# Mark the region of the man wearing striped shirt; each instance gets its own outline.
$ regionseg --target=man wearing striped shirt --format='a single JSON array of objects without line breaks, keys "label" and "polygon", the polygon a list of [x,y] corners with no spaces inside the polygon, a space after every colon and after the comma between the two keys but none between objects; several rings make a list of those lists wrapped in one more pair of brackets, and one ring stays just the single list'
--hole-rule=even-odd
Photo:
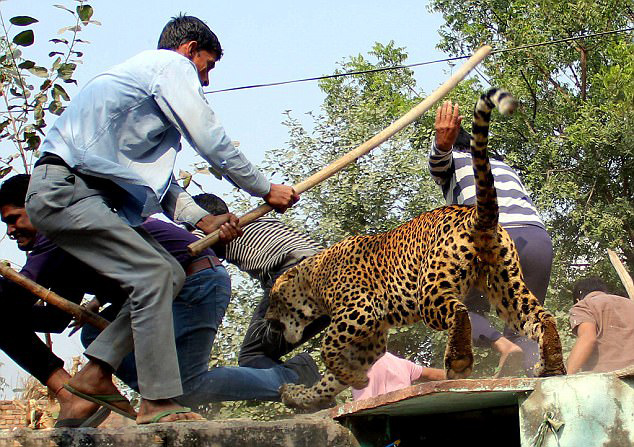
[{"label": "man wearing striped shirt", "polygon": [[[514,241],[519,254],[524,280],[531,291],[543,305],[550,277],[553,255],[552,242],[539,215],[517,173],[501,160],[490,160],[499,206],[499,222],[506,230]],[[437,184],[441,187],[447,204],[475,205],[475,185],[470,148],[470,136],[461,126],[462,117],[457,104],[447,101],[438,109],[435,123],[436,137],[432,144],[429,162],[430,173]],[[519,352],[524,351],[524,369],[531,375],[534,364],[538,361],[538,349],[536,343],[505,328],[503,336],[481,315],[489,310],[489,305],[479,292],[471,292],[465,302],[469,310],[472,323],[472,337],[476,345],[491,345],[501,353],[500,366],[500,376],[512,371],[511,359],[517,359]]]},{"label": "man wearing striped shirt", "polygon": [[[238,358],[238,365],[256,368],[271,368],[282,363],[280,358],[325,328],[330,320],[326,317],[322,317],[307,326],[299,343],[290,345],[279,333],[265,338],[263,328],[264,316],[269,305],[269,293],[275,281],[282,273],[323,249],[321,245],[303,233],[292,228],[274,217],[261,217],[243,228],[243,235],[224,245],[224,254],[217,244],[214,248],[218,255],[259,281],[263,290],[263,296],[255,310],[243,341]],[[193,197],[194,201],[213,216],[230,212],[224,200],[212,194],[201,194]],[[307,353],[301,353],[284,363],[299,364],[306,370],[313,369],[315,382],[318,376],[316,365]]]}]

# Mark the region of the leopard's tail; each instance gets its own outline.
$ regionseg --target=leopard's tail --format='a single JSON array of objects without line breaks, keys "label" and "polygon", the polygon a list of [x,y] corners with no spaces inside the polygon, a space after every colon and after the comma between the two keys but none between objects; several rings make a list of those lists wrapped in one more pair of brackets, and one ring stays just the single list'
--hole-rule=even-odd
[{"label": "leopard's tail", "polygon": [[501,114],[512,114],[517,106],[517,101],[507,92],[501,89],[492,88],[481,96],[475,106],[472,130],[471,149],[476,191],[476,199],[477,215],[475,228],[479,235],[490,241],[497,230],[499,211],[493,177],[487,151],[489,127],[492,109],[497,106]]}]

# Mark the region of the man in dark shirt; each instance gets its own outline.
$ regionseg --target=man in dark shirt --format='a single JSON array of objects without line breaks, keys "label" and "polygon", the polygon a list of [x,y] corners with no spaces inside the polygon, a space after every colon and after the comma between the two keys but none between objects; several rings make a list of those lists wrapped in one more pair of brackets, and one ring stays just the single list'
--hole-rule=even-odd
[{"label": "man in dark shirt", "polygon": [[[215,401],[252,399],[267,400],[279,400],[278,388],[284,383],[298,383],[301,369],[282,366],[265,370],[257,370],[250,368],[216,368],[208,370],[209,355],[214,338],[230,299],[230,279],[212,250],[208,250],[194,259],[187,253],[187,246],[197,238],[175,225],[150,218],[143,226],[183,267],[187,275],[185,284],[173,305],[175,333],[181,377],[184,394],[176,399],[183,404],[197,405]],[[115,283],[105,278],[40,235],[32,225],[24,209],[24,200],[29,179],[27,175],[17,175],[4,182],[0,188],[0,209],[9,237],[16,240],[20,249],[29,252],[22,274],[78,304],[86,292],[96,295],[102,303],[112,303],[103,313],[113,319],[123,303],[125,295]],[[68,392],[62,385],[71,378],[63,368],[63,361],[53,354],[34,333],[38,331],[62,332],[70,320],[70,316],[53,307],[35,305],[36,299],[26,291],[2,279],[0,283],[0,293],[12,317],[0,330],[0,347],[22,367],[51,389],[61,403],[60,418],[66,426],[93,425],[101,422],[88,419],[96,411],[97,406]],[[133,388],[138,389],[134,356],[130,354],[116,370],[121,379]],[[127,400],[114,403],[114,410],[132,415],[133,411]],[[226,241],[238,235],[229,227],[223,227],[222,239]],[[83,341],[88,342],[96,338],[96,330],[87,328]]]},{"label": "man in dark shirt", "polygon": [[[63,368],[64,362],[52,353],[34,332],[63,332],[71,317],[55,307],[36,304],[38,300],[26,290],[2,278],[0,282],[0,292],[4,311],[8,317],[0,327],[0,348],[20,366],[49,388],[60,404],[59,426],[96,425],[102,418],[90,419],[98,409],[97,405],[74,395],[62,387],[71,377]],[[24,200],[29,179],[27,175],[17,175],[4,182],[0,190],[0,210],[9,238],[16,240],[19,249],[29,252],[26,263],[21,271],[24,276],[56,292],[75,303],[79,303],[85,292],[92,292],[96,288],[106,291],[113,288],[113,284],[98,275],[36,232],[25,211]]]}]

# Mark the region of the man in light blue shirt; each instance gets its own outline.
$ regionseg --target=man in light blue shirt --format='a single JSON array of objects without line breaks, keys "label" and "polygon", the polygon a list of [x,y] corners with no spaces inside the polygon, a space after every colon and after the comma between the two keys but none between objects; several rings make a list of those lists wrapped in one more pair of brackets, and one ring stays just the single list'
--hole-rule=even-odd
[{"label": "man in light blue shirt", "polygon": [[[282,212],[299,199],[291,186],[272,184],[234,147],[204,98],[201,86],[208,86],[208,73],[223,54],[217,38],[203,22],[191,16],[180,16],[171,20],[162,31],[158,50],[144,52],[92,79],[75,98],[50,130],[41,147],[42,156],[35,165],[27,196],[26,207],[33,224],[57,245],[104,275],[118,282],[130,297],[117,317],[84,352],[90,362],[66,385],[69,391],[124,414],[136,416],[137,423],[200,419],[199,415],[177,405],[172,398],[182,394],[171,313],[172,301],[182,286],[185,275],[181,266],[152,237],[139,227],[146,217],[157,212],[164,212],[175,221],[188,223],[208,233],[220,227],[222,239],[228,240],[240,234],[235,216],[214,217],[198,206],[172,177],[175,158],[181,147],[179,138],[184,137],[215,170],[236,185]],[[121,397],[112,381],[112,373],[133,348],[136,356],[141,402],[138,414]],[[86,417],[85,409],[78,408],[76,413],[67,417]]]}]

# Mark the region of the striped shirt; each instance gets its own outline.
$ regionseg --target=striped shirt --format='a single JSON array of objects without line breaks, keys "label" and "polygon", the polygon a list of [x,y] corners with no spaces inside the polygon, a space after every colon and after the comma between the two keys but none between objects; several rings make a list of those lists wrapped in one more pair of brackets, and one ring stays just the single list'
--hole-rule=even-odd
[{"label": "striped shirt", "polygon": [[[471,153],[459,151],[450,151],[444,152],[437,149],[433,142],[429,160],[430,173],[437,184],[441,186],[447,204],[459,204],[474,205],[476,201],[475,179],[473,172]],[[546,229],[529,195],[516,172],[512,168],[500,161],[491,158],[490,162],[494,178],[494,182],[497,193],[499,209],[499,222],[502,226],[517,225],[532,225]]]},{"label": "striped shirt", "polygon": [[303,233],[292,228],[275,218],[269,217],[261,217],[243,228],[243,235],[226,245],[225,259],[263,284],[282,269],[297,264],[303,259],[311,256],[323,250],[322,246]]}]

